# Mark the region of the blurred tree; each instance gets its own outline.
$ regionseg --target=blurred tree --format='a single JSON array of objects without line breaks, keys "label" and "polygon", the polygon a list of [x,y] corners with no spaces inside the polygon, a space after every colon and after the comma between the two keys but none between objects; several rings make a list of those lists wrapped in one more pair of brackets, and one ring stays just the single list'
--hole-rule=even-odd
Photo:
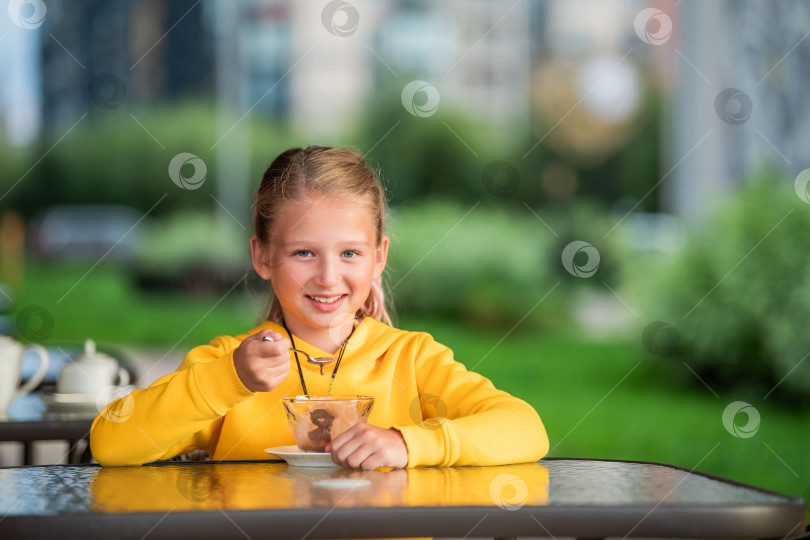
[{"label": "blurred tree", "polygon": [[[228,182],[229,178],[217,178],[215,153],[210,149],[216,140],[216,112],[212,105],[202,102],[184,102],[179,104],[154,106],[126,114],[115,114],[95,118],[79,125],[56,146],[54,137],[43,138],[35,150],[25,157],[32,161],[40,160],[19,182],[26,170],[19,163],[24,159],[16,154],[10,156],[9,167],[0,171],[0,185],[15,185],[2,202],[29,219],[48,207],[57,204],[124,204],[145,213],[152,208],[155,215],[166,214],[178,209],[215,209],[218,205],[213,198],[215,182]],[[245,120],[251,132],[249,139],[254,146],[248,188],[252,193],[270,160],[283,149],[295,143],[296,138],[285,125],[261,118]],[[196,189],[184,189],[173,183],[168,171],[171,160],[181,152],[193,153],[206,164],[207,176]],[[249,216],[234,216],[243,226],[248,227]],[[183,170],[183,174],[190,175],[194,172]]]},{"label": "blurred tree", "polygon": [[470,127],[474,120],[470,116],[447,110],[440,104],[436,113],[423,117],[413,116],[401,104],[401,88],[390,85],[384,87],[368,105],[367,112],[354,128],[356,135],[351,139],[361,153],[366,153],[370,164],[380,168],[391,206],[394,207],[423,198],[442,197],[460,201],[480,201],[486,192],[480,178],[487,163],[487,141],[479,139]]},{"label": "blurred tree", "polygon": [[646,324],[661,320],[666,325],[646,328],[653,334],[645,338],[645,345],[674,332],[678,346],[647,347],[650,352],[691,382],[697,381],[688,371],[681,369],[683,361],[708,384],[714,386],[746,387],[764,400],[778,387],[780,398],[793,398],[796,403],[810,404],[810,364],[806,360],[810,342],[805,326],[810,314],[810,278],[799,246],[805,245],[810,222],[809,208],[780,173],[769,171],[760,174],[713,211],[712,215],[702,227],[692,229],[690,241],[683,251],[673,254],[628,252],[616,259],[625,263],[623,271],[629,291],[635,291],[635,302],[642,307]]}]

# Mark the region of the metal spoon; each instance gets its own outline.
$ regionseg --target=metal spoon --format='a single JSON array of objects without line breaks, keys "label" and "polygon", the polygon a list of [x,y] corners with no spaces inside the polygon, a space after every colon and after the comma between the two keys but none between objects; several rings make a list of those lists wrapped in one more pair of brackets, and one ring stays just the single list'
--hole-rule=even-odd
[{"label": "metal spoon", "polygon": [[334,357],[322,357],[314,358],[307,353],[299,349],[290,348],[289,350],[303,354],[306,358],[308,362],[320,366],[320,374],[324,376],[324,366],[335,361],[337,359]]},{"label": "metal spoon", "polygon": [[[305,357],[309,363],[314,364],[319,366],[321,375],[324,375],[324,366],[335,361],[337,359],[334,357],[322,357],[314,358],[304,351],[299,349],[291,348],[288,350],[295,352],[301,353]],[[262,339],[265,341],[274,341],[268,336],[266,336]]]}]

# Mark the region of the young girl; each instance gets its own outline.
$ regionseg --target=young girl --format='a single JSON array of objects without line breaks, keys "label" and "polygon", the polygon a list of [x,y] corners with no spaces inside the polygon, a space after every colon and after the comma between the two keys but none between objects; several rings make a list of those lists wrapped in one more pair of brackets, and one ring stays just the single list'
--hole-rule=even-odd
[{"label": "young girl", "polygon": [[110,404],[95,420],[91,433],[92,454],[101,465],[133,465],[159,460],[202,449],[215,460],[271,460],[266,448],[295,444],[280,398],[304,393],[301,376],[310,395],[326,395],[332,378],[331,363],[324,371],[300,357],[300,368],[291,346],[317,357],[342,356],[331,395],[362,394],[376,398],[367,424],[357,424],[332,440],[326,448],[337,465],[360,468],[504,464],[539,460],[548,450],[548,438],[538,414],[526,403],[494,388],[490,381],[455,362],[451,351],[425,334],[392,328],[381,283],[390,241],[384,232],[386,209],[383,189],[360,155],[349,149],[312,146],[287,150],[277,157],[265,172],[257,194],[254,216],[255,233],[250,242],[253,267],[272,287],[266,321],[241,336],[223,336],[190,351],[177,371]]}]

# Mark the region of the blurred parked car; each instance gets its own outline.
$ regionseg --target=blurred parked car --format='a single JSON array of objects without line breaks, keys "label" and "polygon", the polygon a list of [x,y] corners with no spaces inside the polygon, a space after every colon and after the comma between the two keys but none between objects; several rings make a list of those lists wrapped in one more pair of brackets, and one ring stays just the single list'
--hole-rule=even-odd
[{"label": "blurred parked car", "polygon": [[118,262],[128,262],[134,259],[141,236],[139,229],[143,214],[130,207],[117,205],[61,205],[52,207],[35,219],[31,227],[29,248],[33,256],[42,260],[89,260],[96,261],[102,258]]}]

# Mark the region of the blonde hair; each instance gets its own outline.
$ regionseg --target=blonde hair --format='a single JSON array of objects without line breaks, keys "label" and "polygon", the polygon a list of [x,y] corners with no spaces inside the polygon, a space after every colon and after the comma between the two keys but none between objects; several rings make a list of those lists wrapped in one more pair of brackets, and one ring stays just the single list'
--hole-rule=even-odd
[{"label": "blonde hair", "polygon": [[[257,192],[253,216],[255,233],[262,245],[269,246],[273,224],[283,205],[300,203],[312,193],[341,196],[354,199],[366,206],[375,221],[376,242],[379,247],[383,239],[387,210],[384,189],[372,170],[367,166],[363,157],[354,150],[343,148],[311,146],[304,148],[291,148],[280,154],[265,171]],[[373,283],[368,297],[356,314],[357,318],[370,317],[392,326],[392,321],[388,312],[383,284],[381,278]],[[272,289],[262,319],[282,323],[283,315],[280,303]]]}]

